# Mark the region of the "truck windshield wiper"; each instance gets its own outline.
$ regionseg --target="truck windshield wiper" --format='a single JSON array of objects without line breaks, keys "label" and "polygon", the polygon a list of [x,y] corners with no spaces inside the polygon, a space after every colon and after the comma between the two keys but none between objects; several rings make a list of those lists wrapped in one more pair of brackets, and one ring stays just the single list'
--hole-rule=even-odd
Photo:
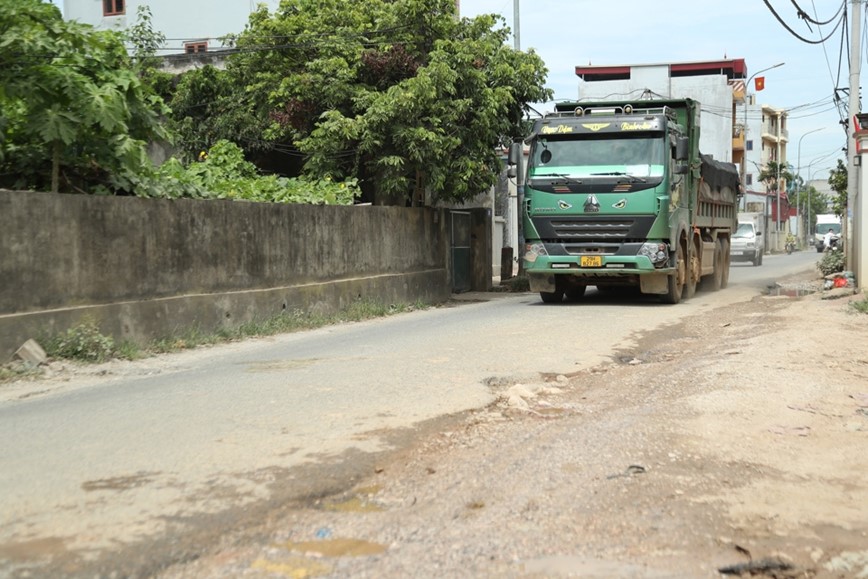
[{"label": "truck windshield wiper", "polygon": [[629,178],[633,183],[645,183],[646,180],[624,172],[604,172],[602,173],[592,173],[591,176],[621,176]]},{"label": "truck windshield wiper", "polygon": [[535,174],[532,179],[543,177],[558,177],[565,180],[565,182],[581,185],[582,181],[571,176],[566,174],[558,173],[547,173],[543,174]]}]

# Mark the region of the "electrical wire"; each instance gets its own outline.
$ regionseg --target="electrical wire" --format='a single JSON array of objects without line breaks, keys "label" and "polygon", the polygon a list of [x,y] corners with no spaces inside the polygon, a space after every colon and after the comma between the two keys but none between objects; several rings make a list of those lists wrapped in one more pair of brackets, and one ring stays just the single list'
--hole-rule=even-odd
[{"label": "electrical wire", "polygon": [[763,0],[763,1],[767,7],[772,13],[781,25],[792,35],[803,42],[810,44],[821,44],[828,40],[837,30],[841,23],[845,21],[846,9],[844,13],[844,16],[840,17],[837,23],[829,34],[825,37],[818,40],[814,40],[801,36],[786,23],[770,4],[769,0]]},{"label": "electrical wire", "polygon": [[[801,8],[795,0],[791,0],[791,2],[797,11],[797,16],[807,22],[822,26],[830,23],[834,20],[839,17],[843,9],[845,8],[846,0],[842,1],[835,15],[825,21],[820,21],[810,18],[807,13],[803,10]],[[816,7],[814,5],[815,11],[816,15]]]}]

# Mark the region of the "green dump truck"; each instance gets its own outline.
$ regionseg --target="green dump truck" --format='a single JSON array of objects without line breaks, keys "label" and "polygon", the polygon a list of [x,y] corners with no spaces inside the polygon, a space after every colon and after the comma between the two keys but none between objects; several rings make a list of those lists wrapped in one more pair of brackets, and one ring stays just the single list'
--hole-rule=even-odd
[{"label": "green dump truck", "polygon": [[[658,294],[664,302],[674,304],[693,295],[701,281],[701,289],[716,290],[727,286],[730,266],[730,237],[736,227],[740,179],[734,164],[715,161],[699,152],[700,104],[688,98],[632,102],[558,103],[555,111],[537,120],[526,142],[529,146],[523,205],[524,267],[532,291],[538,292],[545,303],[581,299],[589,285],[603,291],[626,286],[638,288],[643,294]],[[518,162],[515,146],[510,152],[510,162]]]}]

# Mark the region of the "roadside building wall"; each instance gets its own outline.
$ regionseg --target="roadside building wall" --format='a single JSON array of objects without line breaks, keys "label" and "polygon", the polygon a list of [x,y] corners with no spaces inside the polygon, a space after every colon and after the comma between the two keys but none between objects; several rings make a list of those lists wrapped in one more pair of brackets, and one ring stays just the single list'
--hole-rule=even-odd
[{"label": "roadside building wall", "polygon": [[62,331],[92,318],[104,333],[118,340],[142,344],[192,327],[207,332],[292,311],[334,311],[362,298],[385,303],[443,302],[451,296],[449,209],[366,206],[326,206],[273,204],[230,201],[168,200],[0,191],[0,227],[3,258],[0,262],[0,359],[6,360],[26,339]]}]

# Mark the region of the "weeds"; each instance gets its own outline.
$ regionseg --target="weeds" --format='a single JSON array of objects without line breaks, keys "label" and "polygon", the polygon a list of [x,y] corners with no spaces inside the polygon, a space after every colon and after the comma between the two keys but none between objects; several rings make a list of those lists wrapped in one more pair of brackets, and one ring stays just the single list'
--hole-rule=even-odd
[{"label": "weeds", "polygon": [[357,300],[344,309],[332,314],[324,314],[299,310],[288,311],[273,317],[247,322],[233,328],[223,328],[212,333],[204,332],[197,328],[192,328],[181,334],[153,341],[147,350],[154,353],[164,353],[255,337],[260,337],[306,330],[342,323],[360,321],[417,310],[425,309],[430,306],[418,300],[415,304],[395,304],[387,305],[368,300]]},{"label": "weeds", "polygon": [[817,264],[817,268],[824,276],[844,271],[845,262],[843,252],[839,251],[827,251]]},{"label": "weeds", "polygon": [[850,307],[858,313],[864,314],[868,314],[868,295],[863,295],[863,297],[861,300],[855,301],[850,302]]},{"label": "weeds", "polygon": [[[90,363],[99,363],[114,359],[134,360],[151,355],[165,353],[248,338],[300,331],[341,323],[361,321],[410,311],[426,309],[431,306],[419,301],[413,304],[383,304],[368,300],[358,300],[334,314],[322,314],[297,310],[286,312],[270,318],[248,322],[233,328],[222,328],[213,332],[205,332],[198,328],[190,328],[179,334],[154,341],[144,348],[128,342],[117,344],[113,338],[102,334],[94,320],[88,320],[60,334],[43,337],[39,340],[50,358],[73,360]],[[0,383],[21,378],[23,373],[12,367],[0,367]]]},{"label": "weeds", "polygon": [[106,361],[110,359],[123,356],[125,352],[129,352],[128,348],[119,349],[116,345],[114,339],[101,333],[94,320],[86,320],[81,324],[69,329],[64,333],[50,337],[44,341],[44,348],[49,357],[62,358],[95,363]]}]

